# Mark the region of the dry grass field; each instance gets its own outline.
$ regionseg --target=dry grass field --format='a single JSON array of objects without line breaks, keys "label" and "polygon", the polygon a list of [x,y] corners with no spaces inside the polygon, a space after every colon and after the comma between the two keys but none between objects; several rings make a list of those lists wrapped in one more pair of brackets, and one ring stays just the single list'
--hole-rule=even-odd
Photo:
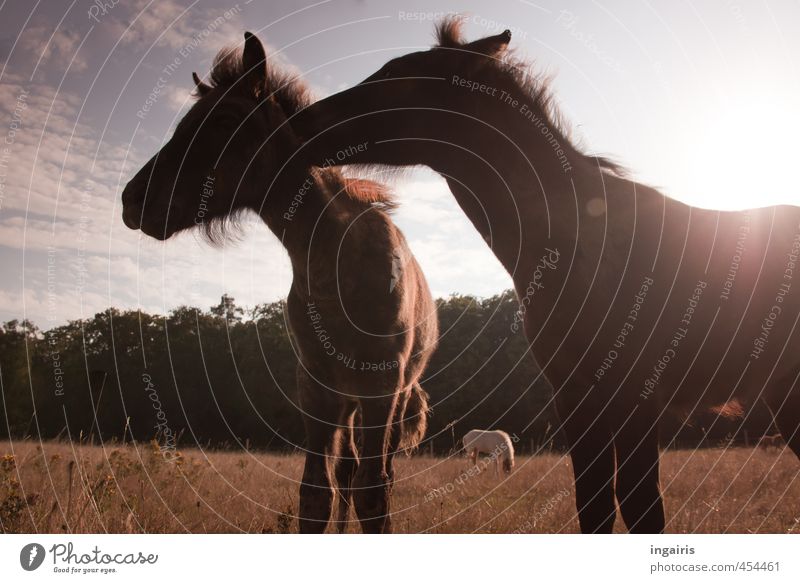
[{"label": "dry grass field", "polygon": [[[302,475],[303,456],[239,452],[235,453],[186,449],[177,461],[167,462],[153,444],[99,447],[66,443],[6,442],[1,443],[0,494],[0,527],[3,532],[147,533],[220,532],[286,533],[297,532],[298,481]],[[409,533],[499,533],[516,532],[553,533],[577,531],[569,458],[553,454],[518,458],[515,472],[505,480],[496,479],[492,466],[475,475],[464,458],[399,457],[393,503],[395,532]],[[666,452],[663,457],[662,474],[670,532],[735,533],[769,532],[777,533],[800,532],[800,462],[788,451],[734,448]],[[358,532],[356,522],[347,530]],[[616,530],[625,530],[619,519]]]}]

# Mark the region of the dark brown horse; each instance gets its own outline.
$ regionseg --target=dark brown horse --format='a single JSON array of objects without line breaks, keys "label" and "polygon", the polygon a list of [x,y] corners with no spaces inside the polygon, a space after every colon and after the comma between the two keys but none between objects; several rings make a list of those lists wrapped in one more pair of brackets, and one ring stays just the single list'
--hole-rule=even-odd
[{"label": "dark brown horse", "polygon": [[[300,362],[298,370],[299,400],[307,432],[306,461],[300,493],[300,527],[303,532],[323,532],[329,520],[334,494],[328,460],[337,459],[335,473],[339,494],[338,528],[344,530],[351,498],[364,532],[390,532],[389,497],[393,479],[392,457],[399,449],[416,445],[424,434],[427,409],[426,396],[418,382],[437,340],[436,311],[425,280],[402,235],[386,212],[392,201],[380,184],[344,178],[336,169],[311,170],[293,155],[298,144],[284,120],[308,103],[303,85],[267,68],[263,47],[256,37],[247,33],[244,52],[223,51],[216,60],[207,85],[195,77],[198,101],[178,125],[172,138],[130,181],[122,194],[124,224],[162,241],[187,228],[202,227],[213,242],[222,239],[226,222],[247,210],[258,213],[287,249],[293,267],[293,280],[287,303],[288,320]],[[355,450],[354,431],[360,431],[362,452]],[[358,409],[362,427],[352,428]]]},{"label": "dark brown horse", "polygon": [[582,153],[571,141],[555,109],[544,79],[507,53],[510,31],[468,43],[461,39],[458,19],[440,25],[438,47],[393,59],[361,84],[313,104],[291,122],[305,143],[303,155],[316,162],[351,141],[368,144],[348,161],[355,164],[426,165],[443,175],[459,205],[513,278],[520,303],[519,320],[543,371],[554,387],[556,404],[571,447],[579,520],[583,532],[611,532],[616,514],[615,499],[631,532],[660,532],[666,525],[659,485],[659,421],[668,408],[686,415],[708,407],[733,416],[759,396],[767,402],[788,445],[800,456],[800,335],[796,331],[800,299],[800,209],[776,206],[740,212],[722,212],[691,207],[626,178],[618,167],[604,159]]}]

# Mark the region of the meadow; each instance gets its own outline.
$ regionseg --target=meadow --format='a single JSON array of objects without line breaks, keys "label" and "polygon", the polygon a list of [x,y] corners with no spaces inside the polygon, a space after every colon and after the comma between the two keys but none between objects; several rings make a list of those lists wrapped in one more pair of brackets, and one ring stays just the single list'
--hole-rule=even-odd
[{"label": "meadow", "polygon": [[[303,455],[185,449],[168,462],[156,443],[90,445],[73,442],[0,441],[0,532],[97,533],[297,533],[298,482],[302,475]],[[514,473],[498,480],[493,467],[482,462],[478,474],[463,457],[398,457],[392,506],[395,533],[574,533],[578,530],[569,457],[555,453],[534,456],[518,456]],[[800,463],[789,450],[730,447],[664,452],[661,473],[668,519],[667,531],[677,533],[800,533]],[[352,521],[347,532],[358,532],[358,525]],[[624,526],[618,518],[615,531],[624,532]]]}]

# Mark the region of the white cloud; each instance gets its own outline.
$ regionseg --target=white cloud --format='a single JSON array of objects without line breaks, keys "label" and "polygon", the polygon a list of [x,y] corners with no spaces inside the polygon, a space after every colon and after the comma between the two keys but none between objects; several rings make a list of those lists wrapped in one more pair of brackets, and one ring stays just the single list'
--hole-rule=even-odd
[{"label": "white cloud", "polygon": [[[91,315],[110,306],[165,312],[181,303],[207,307],[217,303],[221,294],[230,293],[246,306],[285,297],[292,277],[286,253],[257,217],[245,222],[243,240],[220,249],[210,248],[194,234],[186,233],[164,244],[129,230],[121,223],[120,189],[145,156],[132,151],[127,158],[125,146],[98,142],[98,132],[77,119],[80,101],[68,93],[56,94],[52,87],[44,84],[8,83],[0,85],[0,117],[16,120],[9,150],[0,152],[5,157],[0,168],[0,245],[20,259],[3,266],[4,277],[0,283],[0,312],[5,319],[24,315],[45,326]],[[47,253],[54,247],[58,283],[54,292],[57,308],[53,315],[47,292]]]},{"label": "white cloud", "polygon": [[177,0],[138,0],[118,5],[100,20],[99,26],[103,28],[106,35],[115,39],[120,38],[124,45],[134,45],[138,47],[149,47],[153,45],[170,48],[177,51],[184,50],[191,52],[198,50],[206,54],[213,54],[222,46],[240,41],[242,28],[241,16],[242,8],[238,3],[212,8]]},{"label": "white cloud", "polygon": [[168,86],[165,92],[166,99],[169,106],[176,112],[183,112],[184,109],[187,110],[195,103],[191,95],[191,88],[185,85],[181,86]]},{"label": "white cloud", "polygon": [[[395,189],[400,208],[395,212],[394,218],[407,237],[411,248],[426,275],[433,294],[437,297],[448,296],[456,292],[490,296],[513,286],[511,279],[492,252],[456,203],[444,179],[428,170],[416,170],[397,182]],[[376,174],[373,179],[381,179]]]},{"label": "white cloud", "polygon": [[38,24],[27,27],[18,37],[14,51],[14,56],[18,59],[16,63],[28,67],[33,73],[33,67],[38,64],[40,68],[38,77],[42,77],[46,69],[59,71],[63,74],[67,68],[74,73],[85,71],[88,67],[85,52],[79,52],[79,48],[84,37],[79,33],[66,27],[55,29],[51,26]]},{"label": "white cloud", "polygon": [[[88,192],[93,218],[111,212],[117,184],[120,178],[126,153],[124,148],[106,143],[99,147],[96,132],[76,119],[80,101],[66,92],[56,93],[52,87],[41,83],[24,84],[7,82],[0,85],[0,115],[7,120],[18,119],[13,135],[8,125],[6,142],[11,142],[6,153],[0,152],[6,162],[4,171],[2,211],[15,210],[60,220],[78,220],[86,214],[86,197]],[[3,244],[8,244],[8,240],[0,239]]]}]

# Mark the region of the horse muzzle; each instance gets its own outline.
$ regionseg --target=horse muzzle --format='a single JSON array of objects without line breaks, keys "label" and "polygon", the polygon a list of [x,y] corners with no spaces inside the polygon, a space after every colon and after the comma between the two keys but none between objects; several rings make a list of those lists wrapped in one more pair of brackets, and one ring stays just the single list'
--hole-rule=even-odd
[{"label": "horse muzzle", "polygon": [[142,209],[136,207],[132,205],[123,207],[122,218],[123,222],[129,229],[136,230],[141,229],[141,217]]}]

